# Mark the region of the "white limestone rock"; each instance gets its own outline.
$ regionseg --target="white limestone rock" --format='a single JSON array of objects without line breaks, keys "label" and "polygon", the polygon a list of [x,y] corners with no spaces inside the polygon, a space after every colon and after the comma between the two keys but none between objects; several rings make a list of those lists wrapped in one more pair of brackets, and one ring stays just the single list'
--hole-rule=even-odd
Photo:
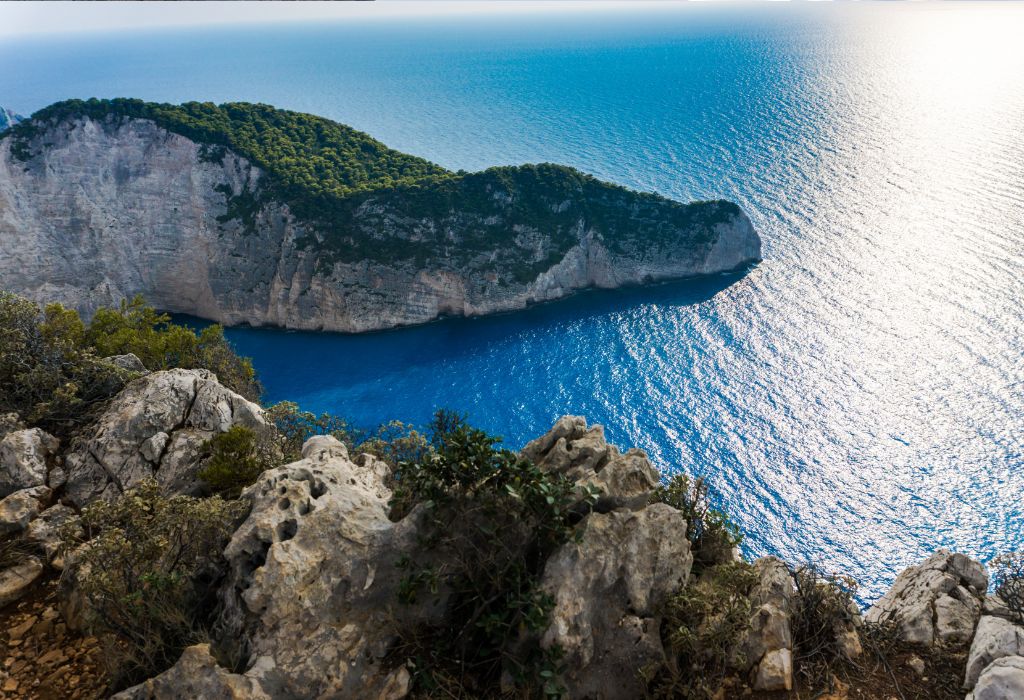
[{"label": "white limestone rock", "polygon": [[1021,700],[1024,696],[1024,656],[1007,656],[997,659],[984,669],[979,677],[972,693],[968,694],[966,700]]},{"label": "white limestone rock", "polygon": [[663,665],[665,658],[660,635],[660,609],[670,596],[687,583],[692,563],[686,532],[687,523],[680,512],[660,502],[635,512],[627,510],[589,514],[579,526],[581,537],[579,542],[567,542],[547,560],[540,587],[555,599],[551,625],[541,638],[543,647],[560,646],[565,653],[564,661],[567,671],[562,679],[570,698],[626,699],[643,696],[638,670]]},{"label": "white limestone rock", "polygon": [[890,590],[866,612],[865,620],[872,623],[898,621],[900,637],[905,641],[930,645],[938,641],[961,642],[970,640],[981,611],[981,603],[988,584],[988,574],[983,565],[962,554],[941,549],[920,564],[908,567],[897,578]]},{"label": "white limestone rock", "polygon": [[201,448],[210,438],[237,425],[258,429],[266,425],[261,408],[221,385],[213,374],[205,370],[174,369],[149,374],[133,381],[118,395],[100,417],[90,436],[74,445],[64,461],[67,474],[66,496],[79,508],[100,497],[112,497],[151,477],[156,479],[168,494],[193,493],[201,486],[196,473],[201,469]]},{"label": "white limestone rock", "polygon": [[1004,618],[986,615],[981,617],[970,648],[966,669],[964,686],[968,689],[974,688],[983,670],[995,660],[1005,657],[1024,656],[1024,628]]},{"label": "white limestone rock", "polygon": [[46,506],[52,492],[47,486],[36,486],[31,488],[19,490],[0,500],[0,536],[16,533],[23,531],[29,524]]},{"label": "white limestone rock", "polygon": [[0,442],[0,499],[16,491],[46,484],[50,465],[59,448],[59,440],[53,436],[38,428],[12,431],[6,434]]},{"label": "white limestone rock", "polygon": [[42,574],[44,570],[44,564],[36,557],[27,557],[23,562],[0,572],[0,608],[5,606],[21,598]]}]

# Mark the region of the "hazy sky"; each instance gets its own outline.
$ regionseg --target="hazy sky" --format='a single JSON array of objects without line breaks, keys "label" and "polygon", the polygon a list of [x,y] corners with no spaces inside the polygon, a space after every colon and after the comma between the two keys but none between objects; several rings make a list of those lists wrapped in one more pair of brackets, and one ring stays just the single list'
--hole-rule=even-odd
[{"label": "hazy sky", "polygon": [[372,2],[0,2],[0,36],[24,36],[41,33],[117,30],[215,24],[326,20],[402,17],[427,17],[441,14],[564,11],[611,11],[653,4],[664,5],[665,1],[639,2],[624,0],[532,0],[511,2],[503,0],[443,0],[436,2],[424,0],[380,0]]}]

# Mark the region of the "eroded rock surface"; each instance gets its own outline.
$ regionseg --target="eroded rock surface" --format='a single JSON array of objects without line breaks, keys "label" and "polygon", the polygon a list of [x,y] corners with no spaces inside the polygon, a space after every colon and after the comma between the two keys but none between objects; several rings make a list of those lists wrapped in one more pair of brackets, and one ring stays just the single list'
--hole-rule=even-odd
[{"label": "eroded rock surface", "polygon": [[0,500],[0,536],[8,535],[20,532],[26,529],[31,521],[45,508],[52,494],[51,490],[45,486],[35,486],[35,487],[19,490]]},{"label": "eroded rock surface", "polygon": [[789,567],[780,559],[773,557],[764,557],[754,562],[753,567],[758,579],[750,595],[751,611],[750,628],[739,644],[734,654],[734,661],[740,670],[752,672],[754,689],[763,691],[790,690],[792,686],[792,660],[793,638],[790,619],[797,606],[797,590]]},{"label": "eroded rock surface", "polygon": [[16,491],[46,484],[51,463],[58,450],[60,443],[58,439],[38,428],[9,431],[0,441],[0,499]]},{"label": "eroded rock surface", "polygon": [[939,641],[962,642],[970,640],[982,609],[982,600],[988,585],[988,575],[984,566],[962,554],[940,549],[921,564],[908,567],[897,578],[890,590],[866,612],[865,620],[872,623],[898,621],[901,638],[909,642],[932,644]]},{"label": "eroded rock surface", "polygon": [[211,437],[236,425],[258,428],[265,425],[262,409],[218,383],[216,376],[205,370],[174,369],[150,374],[133,381],[118,395],[100,417],[91,435],[73,446],[65,461],[67,476],[66,495],[79,508],[97,498],[116,495],[150,477],[155,478],[168,493],[193,493],[199,486],[197,474],[201,467],[201,447]]},{"label": "eroded rock surface", "polygon": [[996,660],[1006,657],[1024,657],[1024,627],[1001,617],[986,615],[981,617],[970,648],[965,675],[965,687],[969,689],[974,688],[984,670]]}]

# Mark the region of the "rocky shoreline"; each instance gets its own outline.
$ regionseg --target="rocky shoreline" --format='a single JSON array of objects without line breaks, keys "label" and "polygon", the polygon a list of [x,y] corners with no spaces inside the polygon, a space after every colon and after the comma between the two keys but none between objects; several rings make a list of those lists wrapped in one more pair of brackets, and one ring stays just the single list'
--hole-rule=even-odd
[{"label": "rocky shoreline", "polygon": [[[396,520],[389,506],[395,487],[388,464],[371,454],[351,455],[344,444],[326,435],[306,440],[300,460],[266,471],[240,495],[248,510],[223,549],[228,571],[217,587],[220,631],[246,648],[244,667],[232,670],[220,664],[208,643],[190,646],[170,669],[114,696],[122,700],[192,697],[254,699],[320,697],[397,699],[411,696],[414,663],[395,654],[395,641],[411,627],[446,624],[446,589],[412,604],[399,603],[408,556],[422,554],[425,511],[420,506]],[[708,585],[713,567],[697,573],[688,528],[695,526],[677,508],[653,498],[660,475],[642,450],[621,451],[605,441],[603,428],[568,415],[524,448],[520,456],[547,473],[564,475],[573,483],[581,509],[572,538],[554,550],[543,565],[538,587],[553,601],[546,628],[538,637],[541,648],[559,648],[562,662],[556,678],[566,698],[643,698],[649,679],[672,665],[672,636],[666,636],[666,612],[679,592]],[[16,416],[6,416],[0,436],[0,530],[7,536],[23,536],[32,550],[0,574],[0,602],[9,607],[63,570],[56,625],[69,634],[83,626],[85,602],[74,589],[75,554],[61,551],[59,531],[86,504],[113,498],[152,477],[166,494],[198,492],[199,445],[236,425],[266,426],[264,410],[220,385],[211,373],[199,369],[143,373],[114,398],[93,427],[66,447],[41,430],[21,427]],[[907,650],[901,672],[923,679],[938,672],[923,660],[947,651],[968,700],[1007,700],[1024,697],[1024,624],[1004,602],[990,593],[986,566],[963,555],[942,550],[903,571],[887,593],[863,613],[854,606],[832,617],[825,637],[840,661],[867,668],[880,629]],[[826,582],[804,577],[800,569],[771,556],[741,566],[750,578],[742,602],[749,615],[730,646],[723,698],[785,693],[801,687],[807,603]],[[12,646],[41,622],[26,611],[7,632],[8,650],[0,672],[5,697],[42,697],[17,683],[24,668]],[[74,663],[78,652],[47,657],[51,669]],[[729,554],[714,566],[733,567],[736,554]],[[95,642],[73,642],[87,655]],[[131,357],[116,361],[137,367]]]}]

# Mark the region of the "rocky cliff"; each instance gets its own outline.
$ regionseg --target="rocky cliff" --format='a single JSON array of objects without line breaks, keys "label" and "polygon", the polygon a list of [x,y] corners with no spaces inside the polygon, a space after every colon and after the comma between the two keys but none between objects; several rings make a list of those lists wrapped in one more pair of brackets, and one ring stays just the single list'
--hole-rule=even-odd
[{"label": "rocky cliff", "polygon": [[14,125],[23,120],[21,116],[4,107],[0,107],[0,132],[2,132]]},{"label": "rocky cliff", "polygon": [[760,259],[760,241],[748,218],[731,202],[684,204],[611,186],[560,166],[528,166],[457,175],[415,159],[431,179],[353,188],[342,195],[317,195],[316,207],[292,194],[316,180],[284,186],[281,176],[231,148],[211,144],[158,121],[114,112],[104,116],[95,109],[39,114],[0,137],[0,287],[41,300],[61,302],[85,313],[141,292],[153,306],[232,324],[271,325],[293,328],[358,332],[426,322],[444,315],[478,315],[518,309],[590,287],[607,288],[739,269]]}]

